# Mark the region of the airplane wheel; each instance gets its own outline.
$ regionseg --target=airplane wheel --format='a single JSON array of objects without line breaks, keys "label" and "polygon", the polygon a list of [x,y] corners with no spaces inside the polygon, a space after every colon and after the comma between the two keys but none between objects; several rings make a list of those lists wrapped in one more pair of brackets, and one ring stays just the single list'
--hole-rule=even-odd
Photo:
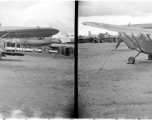
[{"label": "airplane wheel", "polygon": [[134,64],[135,62],[135,58],[133,57],[129,57],[128,60],[128,64]]}]

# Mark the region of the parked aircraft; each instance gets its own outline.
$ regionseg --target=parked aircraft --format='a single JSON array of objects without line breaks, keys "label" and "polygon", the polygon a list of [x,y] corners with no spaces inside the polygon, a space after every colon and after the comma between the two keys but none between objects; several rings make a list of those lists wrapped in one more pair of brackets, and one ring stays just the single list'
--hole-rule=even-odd
[{"label": "parked aircraft", "polygon": [[81,43],[88,42],[92,42],[94,39],[94,35],[93,37],[90,31],[88,32],[88,36],[83,36],[79,35],[78,38],[78,42]]},{"label": "parked aircraft", "polygon": [[[52,28],[48,28],[32,27],[12,27],[4,26],[0,26],[0,42],[4,42],[19,43],[23,45],[42,45],[40,46],[51,43],[53,39],[52,40],[52,35],[56,34],[60,31],[59,30]],[[19,55],[23,56],[24,55],[23,53],[11,52],[7,52],[5,51],[3,46],[1,44],[0,49],[0,57],[6,55]]]},{"label": "parked aircraft", "polygon": [[64,36],[60,36],[59,38],[55,38],[54,40],[49,46],[54,49],[58,49],[58,48],[63,46],[66,47],[67,46],[75,48],[74,47],[74,34],[72,33],[68,33],[68,34]]},{"label": "parked aircraft", "polygon": [[[71,47],[74,48],[74,42],[73,41],[72,42],[70,38],[63,38],[61,39],[62,41],[59,42],[58,43],[52,43],[52,44],[50,44],[50,46],[52,49],[57,50],[59,47]],[[67,41],[66,43],[65,41]],[[69,42],[70,40],[71,42]],[[65,40],[62,40],[65,39]],[[63,42],[62,42],[63,41]]]},{"label": "parked aircraft", "polygon": [[58,35],[54,36],[52,37],[54,37],[54,41],[51,43],[72,43],[70,42],[74,43],[74,33],[67,33],[65,34],[60,35],[56,36]]},{"label": "parked aircraft", "polygon": [[148,29],[147,28],[149,27],[144,28],[132,26],[115,25],[101,23],[93,22],[85,22],[82,24],[91,26],[95,27],[102,28],[113,31],[121,33],[120,38],[118,39],[122,39],[127,46],[133,50],[139,51],[138,52],[138,54],[134,57],[132,57],[132,56],[128,58],[128,63],[130,64],[134,64],[135,62],[135,58],[141,53],[148,54],[148,59],[151,60],[152,60],[152,39],[150,35],[152,34],[152,30]]}]

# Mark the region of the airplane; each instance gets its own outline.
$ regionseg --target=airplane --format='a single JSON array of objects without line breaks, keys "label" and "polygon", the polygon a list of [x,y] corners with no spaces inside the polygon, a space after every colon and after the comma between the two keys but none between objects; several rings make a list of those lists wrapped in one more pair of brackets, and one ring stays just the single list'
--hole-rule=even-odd
[{"label": "airplane", "polygon": [[[57,50],[61,47],[69,47],[74,49],[74,41],[71,41],[71,38],[65,37],[67,38],[59,38],[61,39],[58,43],[54,43],[50,44],[51,49],[56,50],[57,53]],[[50,50],[51,51],[53,52],[54,51]],[[62,41],[63,41],[63,42],[62,43]],[[67,41],[68,41],[68,42],[67,43]],[[69,42],[70,41],[72,42]]]},{"label": "airplane", "polygon": [[78,42],[81,43],[88,42],[92,42],[95,38],[95,36],[94,38],[89,30],[88,35],[89,36],[83,36],[79,35],[78,38]]},{"label": "airplane", "polygon": [[52,36],[53,35],[57,34],[60,31],[54,28],[40,28],[39,26],[35,27],[20,27],[4,26],[0,26],[0,57],[2,57],[6,55],[19,56],[24,56],[24,54],[19,52],[9,52],[5,51],[4,46],[2,43],[2,42],[6,42],[17,43],[15,44],[19,43],[23,45],[32,45],[36,44],[37,45],[41,45],[41,46],[52,42],[53,41]]},{"label": "airplane", "polygon": [[74,33],[68,33],[64,34],[63,36],[63,34],[59,36],[54,36],[54,39],[52,43],[59,43],[57,44],[66,43],[74,43]]},{"label": "airplane", "polygon": [[[92,22],[83,22],[82,24],[91,26],[95,27],[102,28],[112,31],[114,31],[120,33],[119,41],[122,40],[123,40],[123,41],[127,46],[133,50],[139,51],[138,52],[138,54],[134,57],[132,57],[132,56],[128,58],[128,64],[134,64],[135,62],[135,58],[141,53],[148,54],[148,60],[152,60],[152,39],[150,35],[152,35],[152,30],[150,30],[151,27],[148,28],[148,27],[145,28],[132,26],[116,25],[102,23]],[[116,47],[118,46],[119,42],[118,43]]]},{"label": "airplane", "polygon": [[53,42],[50,44],[50,47],[53,49],[58,49],[60,47],[70,47],[74,48],[74,34],[72,33],[68,33],[68,34],[64,36],[60,36],[59,38],[55,38]]}]

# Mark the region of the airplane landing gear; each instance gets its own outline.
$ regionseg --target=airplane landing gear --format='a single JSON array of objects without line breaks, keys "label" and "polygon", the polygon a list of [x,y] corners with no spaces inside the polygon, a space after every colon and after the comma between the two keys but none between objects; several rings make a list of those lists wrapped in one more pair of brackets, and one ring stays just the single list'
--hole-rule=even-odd
[{"label": "airplane landing gear", "polygon": [[148,55],[148,59],[146,60],[152,60],[152,55]]},{"label": "airplane landing gear", "polygon": [[135,57],[132,57],[132,56],[128,58],[128,64],[134,64],[135,62]]},{"label": "airplane landing gear", "polygon": [[135,59],[141,52],[141,51],[134,57],[132,57],[132,56],[128,58],[128,64],[134,64],[135,63]]}]

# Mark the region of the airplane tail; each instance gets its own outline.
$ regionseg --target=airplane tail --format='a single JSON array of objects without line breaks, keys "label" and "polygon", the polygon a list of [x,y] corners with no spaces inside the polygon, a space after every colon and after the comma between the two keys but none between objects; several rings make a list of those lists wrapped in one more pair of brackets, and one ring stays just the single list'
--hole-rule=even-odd
[{"label": "airplane tail", "polygon": [[90,38],[94,38],[95,39],[99,37],[96,35],[92,35],[92,34],[89,30],[88,33],[88,37]]},{"label": "airplane tail", "polygon": [[88,37],[93,37],[90,31],[88,33]]}]

